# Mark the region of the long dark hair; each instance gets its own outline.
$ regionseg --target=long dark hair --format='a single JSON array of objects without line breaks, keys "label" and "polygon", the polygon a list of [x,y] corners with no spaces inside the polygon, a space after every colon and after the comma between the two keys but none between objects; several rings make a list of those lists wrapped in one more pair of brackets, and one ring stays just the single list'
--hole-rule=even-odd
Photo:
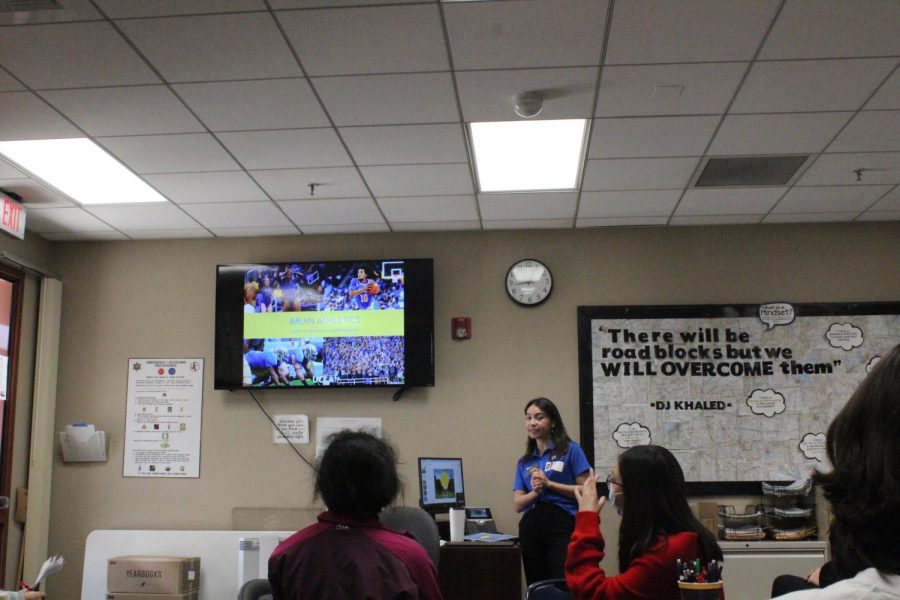
[{"label": "long dark hair", "polygon": [[[564,455],[568,450],[570,439],[567,433],[558,409],[552,401],[543,397],[539,397],[529,401],[523,410],[527,415],[527,410],[532,406],[536,406],[550,418],[551,424],[551,428],[550,437],[554,447],[552,451],[552,457],[556,457]],[[526,446],[526,450],[524,455],[520,457],[519,462],[528,461],[533,455],[537,448],[536,440],[529,437]]]},{"label": "long dark hair", "polygon": [[830,425],[827,432],[827,453],[833,468],[830,473],[814,475],[814,480],[822,486],[825,496],[831,504],[833,519],[829,536],[834,564],[841,576],[850,577],[867,568],[874,567],[883,572],[900,574],[900,452],[900,345],[897,345],[877,363]]},{"label": "long dark hair", "polygon": [[653,445],[643,445],[630,448],[618,458],[618,467],[624,498],[623,514],[619,534],[619,568],[622,573],[633,560],[650,550],[657,544],[656,538],[680,532],[693,532],[698,535],[702,557],[683,557],[687,559],[701,558],[705,562],[715,559],[722,560],[722,552],[713,535],[702,525],[689,508],[685,494],[685,481],[683,472],[676,458],[665,447]]}]

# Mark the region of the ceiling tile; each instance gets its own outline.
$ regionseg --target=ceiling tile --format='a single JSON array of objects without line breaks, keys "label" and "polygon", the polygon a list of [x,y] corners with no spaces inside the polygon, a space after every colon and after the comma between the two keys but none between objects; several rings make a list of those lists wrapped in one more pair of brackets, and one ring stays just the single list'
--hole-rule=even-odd
[{"label": "ceiling tile", "polygon": [[169,82],[178,82],[285,77],[299,77],[302,73],[271,15],[264,13],[239,13],[218,15],[127,20],[117,23]]},{"label": "ceiling tile", "polygon": [[210,134],[180,134],[178,135],[160,135],[98,138],[96,141],[107,149],[139,174],[236,170],[240,168]]},{"label": "ceiling tile", "polygon": [[792,0],[785,5],[760,52],[760,59],[840,57],[900,55],[900,38],[897,34],[897,25],[900,21],[900,4],[894,0],[858,0],[850,3],[845,0]]},{"label": "ceiling tile", "polygon": [[0,94],[0,104],[2,108],[0,115],[0,140],[53,139],[63,138],[84,137],[83,133],[31,92],[8,92]]},{"label": "ceiling tile", "polygon": [[309,183],[317,183],[314,198],[350,198],[371,196],[357,170],[351,167],[339,168],[299,169],[267,170],[251,171],[250,174],[263,189],[275,200],[314,199],[309,188]]},{"label": "ceiling tile", "polygon": [[124,231],[130,239],[141,240],[164,239],[208,238],[213,236],[209,231],[199,228],[168,230],[170,229],[133,230],[125,229]]},{"label": "ceiling tile", "polygon": [[263,227],[219,228],[212,230],[215,235],[219,237],[254,237],[277,236],[300,235],[300,231],[295,226],[268,227]]},{"label": "ceiling tile", "polygon": [[664,216],[654,217],[644,216],[646,217],[623,217],[601,218],[580,218],[576,220],[576,228],[605,227],[619,227],[642,226],[666,226],[668,218]]},{"label": "ceiling tile", "polygon": [[524,219],[483,221],[483,229],[488,230],[553,229],[571,229],[573,226],[573,219]]},{"label": "ceiling tile", "polygon": [[109,87],[103,88],[48,91],[42,92],[43,97],[90,135],[95,136],[111,136],[145,134],[186,133],[206,131],[166,86]]},{"label": "ceiling tile", "polygon": [[477,220],[471,221],[441,221],[419,222],[391,222],[391,226],[394,231],[401,232],[415,232],[420,231],[424,232],[433,231],[469,231],[481,229],[481,223]]},{"label": "ceiling tile", "polygon": [[896,69],[890,78],[885,82],[882,85],[864,107],[867,110],[890,109],[900,109],[900,69]]},{"label": "ceiling tile", "polygon": [[357,127],[341,128],[340,133],[358,165],[380,165],[466,162],[467,158],[462,130],[460,124],[440,124],[436,125],[409,125],[374,127]]},{"label": "ceiling tile", "polygon": [[[456,69],[519,68],[598,65],[600,59],[608,2],[597,0],[556,0],[550,3],[537,0],[524,0],[520,2],[476,2],[444,3],[444,12],[453,61]],[[579,39],[577,45],[570,42]]]},{"label": "ceiling tile", "polygon": [[664,157],[679,156],[701,156],[718,124],[721,117],[709,116],[699,117],[655,117],[631,118],[595,119],[588,154],[588,158]]},{"label": "ceiling tile", "polygon": [[66,0],[57,4],[61,7],[55,9],[20,11],[16,11],[0,13],[0,25],[21,25],[41,23],[57,23],[71,21],[81,21],[96,20],[102,18],[101,14],[94,8],[88,0]]},{"label": "ceiling tile", "polygon": [[854,113],[846,112],[831,112],[827,113],[770,114],[764,115],[729,115],[725,117],[708,151],[709,154],[728,155],[761,155],[815,153],[821,152],[848,121]]},{"label": "ceiling tile", "polygon": [[896,221],[900,220],[900,211],[867,211],[857,218],[858,221]]},{"label": "ceiling tile", "polygon": [[541,193],[479,194],[478,199],[482,218],[485,222],[491,221],[568,219],[571,225],[571,219],[575,216],[578,194],[574,192],[549,192]]},{"label": "ceiling tile", "polygon": [[762,221],[763,224],[785,223],[802,223],[825,222],[847,222],[852,221],[859,215],[859,211],[852,212],[802,213],[769,213]]},{"label": "ceiling tile", "polygon": [[4,70],[0,67],[0,92],[25,90],[26,89]]},{"label": "ceiling tile", "polygon": [[279,18],[308,75],[341,75],[352,74],[433,71],[445,71],[450,69],[438,6],[428,5],[338,9],[332,10],[312,10],[278,13]]},{"label": "ceiling tile", "polygon": [[400,196],[453,195],[472,195],[474,191],[468,164],[444,164],[440,165],[369,166],[360,168],[362,174],[375,196],[379,197]]},{"label": "ceiling tile", "polygon": [[267,9],[263,0],[155,0],[151,3],[144,0],[97,0],[97,2],[110,18],[116,19],[123,18],[164,16],[224,12],[258,11]]},{"label": "ceiling tile", "polygon": [[717,189],[691,189],[685,192],[675,212],[675,216],[722,215],[759,215],[767,213],[784,193],[786,188],[778,187],[767,187],[765,188],[739,188]]},{"label": "ceiling tile", "polygon": [[307,226],[316,225],[362,224],[368,223],[379,224],[384,223],[384,219],[373,200],[369,198],[352,198],[346,199],[283,201],[278,203],[291,219],[301,230],[305,231]]},{"label": "ceiling tile", "polygon": [[198,223],[177,206],[170,204],[157,204],[153,205],[103,206],[89,207],[88,211],[118,229],[127,232],[144,230],[193,229],[200,227]]},{"label": "ceiling tile", "polygon": [[896,63],[896,59],[850,59],[846,60],[829,60],[762,62],[754,63],[735,100],[729,110],[733,113],[794,112],[837,110],[857,110],[888,75]]},{"label": "ceiling tile", "polygon": [[892,192],[886,195],[870,208],[870,211],[900,211],[900,187],[895,187]]},{"label": "ceiling tile", "polygon": [[668,223],[672,226],[698,226],[721,225],[752,224],[759,224],[763,214],[757,215],[706,215],[684,216],[673,216]]},{"label": "ceiling tile", "polygon": [[261,129],[279,129],[321,127],[329,126],[328,120],[305,78],[289,79],[183,84],[172,86],[211,131],[231,131]]},{"label": "ceiling tile", "polygon": [[213,230],[219,228],[258,227],[283,227],[292,225],[287,217],[272,202],[238,202],[234,203],[205,203],[185,205],[183,209],[206,228]]},{"label": "ceiling tile", "polygon": [[666,0],[626,0],[616,2],[606,58],[606,64],[675,63],[713,61],[747,61],[753,57],[766,32],[779,4],[778,0],[755,0],[748,2],[737,0],[684,0],[677,2]]},{"label": "ceiling tile", "polygon": [[22,201],[26,206],[28,210],[55,207],[73,207],[77,205],[72,201],[35,180],[30,179],[12,179],[6,180],[0,179],[0,187],[9,192],[16,193],[22,197]]},{"label": "ceiling tile", "polygon": [[578,219],[592,218],[661,216],[668,217],[672,212],[682,194],[682,190],[658,190],[650,191],[583,192],[581,196],[578,213]]},{"label": "ceiling tile", "polygon": [[362,224],[321,225],[307,225],[302,227],[303,234],[341,234],[364,233],[374,233],[389,232],[390,230],[386,223],[366,223]]},{"label": "ceiling tile", "polygon": [[895,151],[900,151],[900,110],[894,111],[866,111],[858,113],[828,148],[828,152]]},{"label": "ceiling tile", "polygon": [[558,68],[480,71],[456,71],[456,77],[463,117],[466,122],[481,121],[506,121],[519,119],[514,111],[515,96],[522,92],[540,90],[544,96],[543,108],[536,119],[590,118],[593,107],[598,68],[587,67],[583,68]]},{"label": "ceiling tile", "polygon": [[706,63],[633,66],[611,66],[604,68],[597,103],[596,116],[685,115],[722,114],[733,97],[749,63]]},{"label": "ceiling tile", "polygon": [[255,131],[224,133],[217,134],[220,140],[246,169],[274,169],[307,168],[353,165],[334,130],[330,128],[270,131]]},{"label": "ceiling tile", "polygon": [[377,202],[385,216],[392,225],[407,222],[478,222],[479,217],[474,196],[428,196],[424,197],[390,197],[378,198]]},{"label": "ceiling tile", "polygon": [[49,208],[37,210],[29,210],[27,216],[27,229],[39,233],[89,232],[106,231],[112,231],[112,227],[91,214],[80,208],[74,207],[62,207],[58,208]]},{"label": "ceiling tile", "polygon": [[237,202],[255,202],[268,200],[266,195],[244,171],[227,171],[218,172],[184,173],[149,175],[143,177],[147,182],[170,200],[178,204]]},{"label": "ceiling tile", "polygon": [[113,28],[108,22],[83,22],[62,24],[6,27],[0,37],[0,54],[3,66],[33,89],[158,83],[159,79]]},{"label": "ceiling tile", "polygon": [[[896,184],[900,183],[900,153],[874,153],[823,154],[819,156],[806,172],[800,178],[795,184],[803,186],[830,185],[849,185]],[[855,172],[862,168],[860,175]]]},{"label": "ceiling tile", "polygon": [[319,93],[325,107],[337,126],[459,122],[459,116],[450,73],[414,74],[315,78],[311,82]]},{"label": "ceiling tile", "polygon": [[623,159],[589,160],[585,162],[585,172],[582,191],[622,190],[683,189],[689,181],[700,159],[696,158],[660,158],[656,159]]},{"label": "ceiling tile", "polygon": [[62,242],[85,241],[120,241],[130,239],[124,234],[111,229],[107,231],[66,232],[48,232],[40,233],[39,236],[49,241]]},{"label": "ceiling tile", "polygon": [[891,186],[840,186],[796,187],[791,188],[774,208],[772,213],[795,213],[855,212],[856,214],[870,207],[889,190]]},{"label": "ceiling tile", "polygon": [[[339,6],[355,6],[370,5],[393,4],[422,3],[423,0],[268,0],[274,10],[285,9],[307,8],[318,7],[327,8]],[[424,1],[434,2],[438,0],[426,0]]]}]

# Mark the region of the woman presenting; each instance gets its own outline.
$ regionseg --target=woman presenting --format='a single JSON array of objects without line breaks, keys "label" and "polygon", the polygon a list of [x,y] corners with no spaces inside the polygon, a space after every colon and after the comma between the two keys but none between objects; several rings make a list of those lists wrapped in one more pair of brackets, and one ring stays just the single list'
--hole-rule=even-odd
[{"label": "woman presenting", "polygon": [[525,405],[525,418],[528,437],[525,454],[517,461],[513,501],[515,511],[524,513],[519,525],[519,539],[522,549],[525,575],[528,585],[541,580],[563,577],[568,542],[573,531],[578,504],[575,498],[575,488],[587,479],[590,467],[582,448],[569,438],[557,408],[548,398],[535,398]]}]

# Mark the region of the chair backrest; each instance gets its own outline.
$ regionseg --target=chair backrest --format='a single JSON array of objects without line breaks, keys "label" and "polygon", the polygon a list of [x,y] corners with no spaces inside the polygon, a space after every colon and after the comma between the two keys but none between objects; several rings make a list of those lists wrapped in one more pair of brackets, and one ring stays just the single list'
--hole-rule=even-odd
[{"label": "chair backrest", "polygon": [[424,547],[436,569],[438,568],[440,548],[440,539],[436,522],[432,516],[422,509],[417,507],[387,507],[379,514],[379,520],[388,527],[400,532],[407,531],[413,535],[420,544]]},{"label": "chair backrest", "polygon": [[563,600],[572,598],[564,579],[549,579],[532,583],[526,590],[525,596],[525,600]]},{"label": "chair backrest", "polygon": [[238,600],[272,600],[273,597],[271,585],[267,579],[252,579],[245,582],[241,588],[238,595]]}]

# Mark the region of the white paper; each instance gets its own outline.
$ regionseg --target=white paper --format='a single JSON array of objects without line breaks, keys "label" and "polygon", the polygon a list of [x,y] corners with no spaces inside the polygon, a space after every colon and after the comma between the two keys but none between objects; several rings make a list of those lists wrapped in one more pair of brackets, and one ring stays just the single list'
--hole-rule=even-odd
[{"label": "white paper", "polygon": [[[273,443],[287,444],[289,440],[292,443],[309,444],[309,424],[308,415],[274,415],[273,418],[278,427],[273,426]],[[279,428],[284,435],[283,437],[279,432]],[[288,436],[286,440],[284,436]]]},{"label": "white paper", "polygon": [[321,417],[316,419],[316,459],[321,458],[328,446],[328,438],[335,433],[345,430],[360,431],[365,431],[375,436],[380,438],[382,433],[382,422],[381,418],[345,418]]},{"label": "white paper", "polygon": [[128,477],[152,477],[199,478],[204,358],[184,359],[129,359],[129,367],[123,476]]}]

